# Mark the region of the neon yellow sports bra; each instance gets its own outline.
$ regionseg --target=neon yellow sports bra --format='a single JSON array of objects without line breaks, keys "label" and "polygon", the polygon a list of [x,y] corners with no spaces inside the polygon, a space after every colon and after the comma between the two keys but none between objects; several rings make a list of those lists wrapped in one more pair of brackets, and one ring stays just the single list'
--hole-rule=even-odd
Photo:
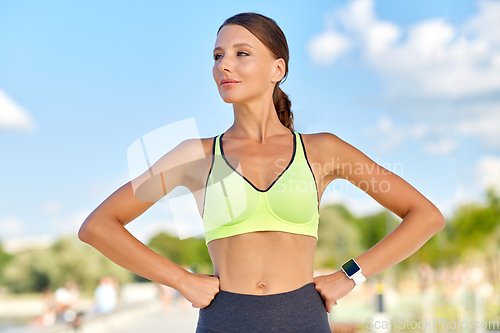
[{"label": "neon yellow sports bra", "polygon": [[301,134],[291,130],[294,135],[294,141],[293,154],[291,160],[283,171],[265,191],[257,188],[245,177],[241,173],[241,168],[235,169],[227,159],[223,149],[222,142],[223,133],[215,138],[212,151],[213,159],[208,175],[205,190],[205,198],[202,216],[206,239],[206,244],[212,240],[258,231],[279,231],[312,236],[318,239],[317,233],[319,218],[319,198],[316,182],[306,154]]}]

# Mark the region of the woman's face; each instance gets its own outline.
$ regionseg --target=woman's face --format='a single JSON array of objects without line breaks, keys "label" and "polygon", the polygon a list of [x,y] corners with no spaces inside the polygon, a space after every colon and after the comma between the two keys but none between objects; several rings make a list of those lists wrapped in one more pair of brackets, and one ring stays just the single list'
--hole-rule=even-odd
[{"label": "woman's face", "polygon": [[[227,103],[237,103],[248,102],[259,99],[268,93],[271,99],[276,82],[282,79],[285,73],[285,64],[283,59],[276,59],[270,50],[257,38],[244,27],[237,25],[227,25],[221,29],[215,42],[214,57],[213,76],[222,99]],[[229,78],[237,81],[239,83],[221,86],[221,80]]]}]

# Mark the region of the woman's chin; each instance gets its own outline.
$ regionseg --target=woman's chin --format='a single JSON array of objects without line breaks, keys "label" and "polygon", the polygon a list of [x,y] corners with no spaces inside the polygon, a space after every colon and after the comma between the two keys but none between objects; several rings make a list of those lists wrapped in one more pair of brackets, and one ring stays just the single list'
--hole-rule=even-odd
[{"label": "woman's chin", "polygon": [[240,102],[241,100],[240,98],[236,98],[232,96],[221,96],[221,97],[225,103],[231,103],[231,104]]}]

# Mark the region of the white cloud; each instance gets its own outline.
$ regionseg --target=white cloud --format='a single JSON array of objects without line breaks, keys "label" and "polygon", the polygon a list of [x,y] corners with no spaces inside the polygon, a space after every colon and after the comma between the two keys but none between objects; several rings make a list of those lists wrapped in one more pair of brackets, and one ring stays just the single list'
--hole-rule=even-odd
[{"label": "white cloud", "polygon": [[337,16],[339,21],[349,30],[354,31],[364,31],[369,28],[369,27],[375,19],[374,14],[374,5],[373,1],[368,1],[363,0],[359,1],[352,1],[347,4],[345,8],[339,10],[337,15],[333,16]]},{"label": "white cloud", "polygon": [[91,211],[81,211],[66,215],[60,215],[49,217],[49,221],[50,229],[52,233],[58,236],[73,235],[77,235],[78,232],[85,219],[90,215]]},{"label": "white cloud", "polygon": [[492,185],[500,195],[500,156],[485,155],[479,158],[473,169],[462,171],[464,172],[454,173],[457,178],[456,187],[454,193],[446,198],[442,198],[436,202],[433,201],[443,213],[446,216],[450,216],[454,214],[458,208],[462,205],[479,202],[485,199],[478,199],[484,196],[485,190]]},{"label": "white cloud", "polygon": [[388,22],[377,22],[373,24],[370,30],[367,31],[365,37],[367,52],[370,57],[378,57],[383,54],[387,52],[397,40],[400,36],[400,30],[398,26],[392,23]]},{"label": "white cloud", "polygon": [[[374,0],[352,0],[340,9],[328,14],[326,28],[329,33],[342,30],[345,44],[352,45],[348,48],[338,48],[333,56],[323,53],[322,65],[330,65],[342,55],[355,50],[360,51],[365,64],[380,76],[385,85],[385,95],[380,99],[385,103],[420,120],[431,131],[421,131],[415,128],[414,138],[426,139],[429,134],[441,132],[442,137],[433,137],[431,142],[425,143],[425,150],[430,153],[443,153],[452,151],[457,145],[452,138],[456,136],[477,136],[486,144],[496,147],[500,147],[500,102],[494,98],[500,91],[500,29],[496,29],[500,20],[500,1],[478,1],[478,12],[472,15],[460,26],[455,26],[449,23],[446,18],[430,18],[406,27],[378,18],[374,9]],[[316,43],[310,43],[310,53],[315,54],[324,47],[319,39],[313,37]],[[397,145],[384,140],[379,146],[385,150]],[[441,117],[439,121],[441,129],[437,130],[435,123],[437,114]]]},{"label": "white cloud", "polygon": [[430,154],[447,154],[451,152],[457,147],[457,143],[453,140],[448,138],[445,138],[435,142],[427,142],[424,147],[425,151]]},{"label": "white cloud", "polygon": [[397,148],[402,145],[406,137],[405,132],[402,128],[398,128],[394,127],[392,119],[389,116],[383,115],[379,118],[377,130],[375,133],[376,136],[380,136],[383,138],[376,144],[376,148],[381,151],[391,151]]},{"label": "white cloud", "polygon": [[[425,98],[459,98],[498,91],[500,87],[500,71],[498,66],[500,54],[499,32],[491,27],[497,25],[500,18],[500,2],[479,2],[479,13],[467,20],[463,28],[455,28],[443,18],[433,18],[416,23],[406,29],[406,38],[403,39],[403,28],[394,23],[378,19],[374,10],[374,0],[353,0],[330,17],[345,28],[347,34],[343,36],[344,42],[359,45],[367,62],[375,70],[388,79],[392,90],[405,95],[410,94]],[[321,50],[324,46],[316,36],[312,38],[318,42],[311,45]],[[339,49],[332,58],[337,58],[340,52],[348,52],[347,48]],[[324,63],[330,64],[335,59],[324,59]],[[329,28],[328,34],[336,33]],[[475,36],[469,37],[472,32]],[[311,54],[317,53],[314,49]]]},{"label": "white cloud", "polygon": [[447,131],[438,125],[429,126],[422,123],[409,124],[401,123],[394,123],[393,119],[387,115],[383,115],[379,117],[377,125],[374,129],[370,128],[364,131],[369,136],[375,138],[375,147],[380,151],[392,151],[403,145],[406,141],[411,139],[416,140],[422,140],[424,143],[424,151],[429,154],[448,154],[454,151],[457,147],[457,143],[455,139],[448,137],[443,137],[437,140],[432,138],[441,136],[440,132]]},{"label": "white cloud", "polygon": [[475,111],[475,114],[466,118],[465,117],[458,121],[456,127],[457,133],[466,136],[479,136],[488,146],[500,146],[500,105],[496,105],[492,103],[488,103],[482,105],[478,104]]},{"label": "white cloud", "polygon": [[328,30],[313,38],[312,38],[308,44],[308,49],[311,57],[313,61],[321,65],[330,65],[343,53],[350,47],[348,39],[341,34],[332,30]]},{"label": "white cloud", "polygon": [[33,120],[27,111],[26,111],[9,97],[7,94],[0,89],[0,130],[4,129],[15,130],[28,131],[32,131],[36,128]]},{"label": "white cloud", "polygon": [[498,1],[479,1],[478,6],[479,10],[478,14],[468,20],[464,25],[464,31],[477,34],[478,38],[488,41],[493,47],[500,47],[500,34],[497,29],[492,28],[498,26],[500,14],[500,5]]},{"label": "white cloud", "polygon": [[42,211],[47,214],[51,215],[56,214],[60,212],[62,208],[62,204],[60,201],[56,200],[50,200],[43,203],[42,204]]},{"label": "white cloud", "polygon": [[25,231],[26,227],[24,223],[21,219],[14,217],[7,217],[0,220],[0,235],[2,235],[2,237],[6,237],[19,234]]},{"label": "white cloud", "polygon": [[500,157],[487,155],[481,157],[477,163],[475,168],[476,176],[479,181],[479,183],[483,190],[486,190],[490,186],[494,187],[500,194]]},{"label": "white cloud", "polygon": [[417,139],[422,138],[428,133],[428,130],[426,126],[422,124],[417,124],[412,127],[409,132],[412,137]]}]

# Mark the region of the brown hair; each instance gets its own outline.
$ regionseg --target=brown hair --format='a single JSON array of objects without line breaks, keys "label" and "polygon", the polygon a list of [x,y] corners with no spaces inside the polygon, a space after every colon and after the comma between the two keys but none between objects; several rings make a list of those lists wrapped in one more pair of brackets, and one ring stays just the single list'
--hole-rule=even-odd
[{"label": "brown hair", "polygon": [[285,74],[282,80],[278,81],[275,86],[273,93],[273,102],[279,119],[283,125],[292,130],[293,130],[293,114],[291,110],[291,102],[287,94],[283,92],[279,86],[281,82],[286,80],[288,73],[289,50],[286,38],[283,32],[274,20],[261,14],[253,12],[245,12],[233,16],[225,20],[223,24],[218,28],[217,35],[224,26],[232,24],[239,25],[245,28],[263,43],[266,47],[270,49],[277,59],[283,58],[285,63]]}]

